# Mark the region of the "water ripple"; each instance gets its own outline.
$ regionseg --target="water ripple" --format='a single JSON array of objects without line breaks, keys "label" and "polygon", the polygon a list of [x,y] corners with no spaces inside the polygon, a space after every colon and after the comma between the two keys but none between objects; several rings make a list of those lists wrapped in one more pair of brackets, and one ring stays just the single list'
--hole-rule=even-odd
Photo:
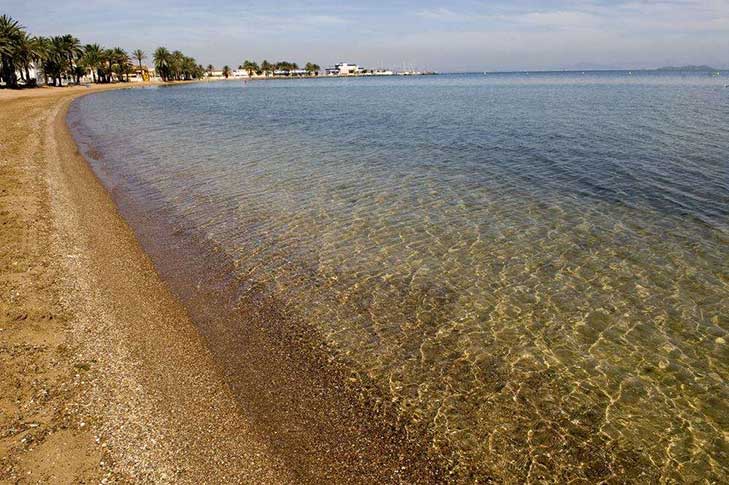
[{"label": "water ripple", "polygon": [[512,481],[724,481],[728,479],[729,371],[729,96],[712,77],[610,74],[449,76],[427,79],[336,80],[208,85],[137,91],[120,91],[85,97],[76,104],[82,137],[104,156],[92,163],[102,178],[152,213],[176,214],[174,223],[198,230],[228,252],[238,270],[243,290],[265,291],[286,303],[286,312],[315,326],[390,397],[405,417],[433,429],[433,450],[450,456],[463,480],[484,475]]}]

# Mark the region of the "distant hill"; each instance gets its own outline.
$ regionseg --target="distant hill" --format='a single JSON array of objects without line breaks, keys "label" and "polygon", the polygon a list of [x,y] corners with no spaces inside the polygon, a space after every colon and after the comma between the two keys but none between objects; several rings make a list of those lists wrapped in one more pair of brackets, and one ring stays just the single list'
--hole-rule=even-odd
[{"label": "distant hill", "polygon": [[704,65],[689,65],[680,67],[672,66],[662,67],[655,70],[659,71],[666,71],[699,72],[712,72],[719,71],[719,69]]}]

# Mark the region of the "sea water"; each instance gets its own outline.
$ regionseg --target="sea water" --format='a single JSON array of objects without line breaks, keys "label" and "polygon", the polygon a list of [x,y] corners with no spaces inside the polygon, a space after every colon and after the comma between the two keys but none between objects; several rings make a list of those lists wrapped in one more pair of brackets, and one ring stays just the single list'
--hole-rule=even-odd
[{"label": "sea water", "polygon": [[538,479],[722,481],[729,479],[729,88],[729,73],[715,78],[702,73],[590,72],[586,73],[520,73],[341,79],[234,81],[108,92],[84,97],[72,107],[71,120],[95,171],[109,188],[149,214],[162,214],[173,225],[192,229],[230,260],[242,294],[263,293],[282,303],[285,313],[315,329],[330,347],[370,379],[405,418],[430,429],[433,450],[445,449],[464,474],[517,482]]}]

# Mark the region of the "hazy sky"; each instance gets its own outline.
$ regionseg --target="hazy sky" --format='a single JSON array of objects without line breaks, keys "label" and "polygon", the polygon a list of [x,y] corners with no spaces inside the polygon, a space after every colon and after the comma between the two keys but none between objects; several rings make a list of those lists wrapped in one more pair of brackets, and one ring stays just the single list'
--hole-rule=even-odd
[{"label": "hazy sky", "polygon": [[210,1],[132,0],[2,0],[0,11],[18,19],[35,34],[73,33],[83,41],[150,52],[159,45],[182,50],[204,64],[237,66],[246,58],[319,63],[322,67],[343,60],[370,67],[414,67],[446,71],[614,67],[632,68],[684,64],[706,64],[729,68],[729,0],[676,0],[654,1],[585,0],[405,1],[312,0],[307,2],[214,0]]}]

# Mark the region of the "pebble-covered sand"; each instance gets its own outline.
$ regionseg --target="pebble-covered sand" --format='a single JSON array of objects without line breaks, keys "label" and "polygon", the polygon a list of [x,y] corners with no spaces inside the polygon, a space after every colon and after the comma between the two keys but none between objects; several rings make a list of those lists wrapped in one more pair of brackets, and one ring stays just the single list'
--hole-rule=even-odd
[{"label": "pebble-covered sand", "polygon": [[91,483],[164,482],[209,483],[280,483],[293,481],[282,458],[271,454],[265,440],[253,430],[222,379],[183,307],[171,296],[106,193],[79,154],[64,122],[65,111],[72,98],[103,87],[48,89],[0,93],[0,329],[0,483]]},{"label": "pebble-covered sand", "polygon": [[95,86],[14,91],[0,90],[0,408],[0,483],[439,483],[455,479],[428,451],[428,437],[405,432],[382,404],[373,413],[367,398],[350,384],[347,373],[310,348],[317,344],[303,345],[278,337],[296,330],[275,319],[226,346],[211,349],[199,330],[205,326],[231,324],[224,315],[217,322],[187,310],[160,276],[108,193],[80,154],[65,121],[70,101],[87,93],[125,86]]}]

